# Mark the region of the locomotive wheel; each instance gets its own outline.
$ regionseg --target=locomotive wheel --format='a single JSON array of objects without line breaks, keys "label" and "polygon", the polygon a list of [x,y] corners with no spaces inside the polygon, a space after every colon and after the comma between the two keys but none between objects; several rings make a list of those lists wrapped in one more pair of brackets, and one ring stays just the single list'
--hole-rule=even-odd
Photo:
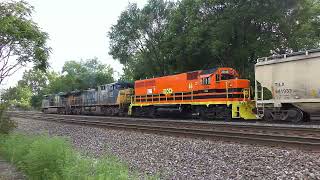
[{"label": "locomotive wheel", "polygon": [[205,111],[203,110],[201,111],[200,112],[200,119],[204,121],[208,120],[208,117]]},{"label": "locomotive wheel", "polygon": [[232,110],[230,108],[226,108],[225,113],[225,117],[223,118],[227,121],[231,121],[232,119]]},{"label": "locomotive wheel", "polygon": [[289,109],[288,112],[288,120],[291,120],[291,122],[296,123],[302,122],[305,116],[304,117],[304,112],[301,110],[297,108],[291,108],[293,109]]},{"label": "locomotive wheel", "polygon": [[263,119],[269,122],[273,121],[274,119],[274,118],[271,111],[269,110],[270,111],[266,110],[265,110],[264,114]]},{"label": "locomotive wheel", "polygon": [[108,115],[108,116],[112,115],[112,109],[109,107],[107,107],[106,110],[106,115]]},{"label": "locomotive wheel", "polygon": [[119,112],[117,107],[111,107],[111,116],[118,116]]},{"label": "locomotive wheel", "polygon": [[311,119],[310,114],[305,112],[304,113],[304,119],[303,120],[307,122],[309,122]]},{"label": "locomotive wheel", "polygon": [[132,116],[135,117],[140,117],[141,113],[140,114],[141,110],[141,107],[134,107],[132,110]]},{"label": "locomotive wheel", "polygon": [[156,109],[153,107],[149,107],[148,110],[148,117],[153,118],[157,117],[156,116]]},{"label": "locomotive wheel", "polygon": [[208,120],[207,111],[206,113],[206,108],[204,107],[198,107],[198,111],[200,119],[200,120],[204,121]]},{"label": "locomotive wheel", "polygon": [[122,107],[119,111],[118,116],[124,117],[125,115],[126,117],[125,111]]}]

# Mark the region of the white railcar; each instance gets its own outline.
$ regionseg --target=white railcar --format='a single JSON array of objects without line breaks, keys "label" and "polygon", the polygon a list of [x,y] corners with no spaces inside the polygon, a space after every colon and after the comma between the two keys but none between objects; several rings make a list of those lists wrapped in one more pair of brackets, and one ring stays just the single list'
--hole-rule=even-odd
[{"label": "white railcar", "polygon": [[[267,120],[290,120],[296,122],[308,119],[312,114],[320,112],[320,49],[315,49],[306,51],[280,55],[263,58],[259,58],[255,66],[255,98],[258,112],[258,116]],[[271,94],[271,99],[266,99],[266,90]]]}]

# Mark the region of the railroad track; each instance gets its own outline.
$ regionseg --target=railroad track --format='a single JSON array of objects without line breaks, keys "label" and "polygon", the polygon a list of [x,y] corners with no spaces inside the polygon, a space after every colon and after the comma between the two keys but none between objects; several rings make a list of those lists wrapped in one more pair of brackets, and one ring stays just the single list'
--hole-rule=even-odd
[{"label": "railroad track", "polygon": [[112,128],[119,128],[143,131],[145,132],[165,134],[191,137],[243,142],[254,144],[261,144],[275,146],[282,146],[307,150],[320,151],[320,128],[302,126],[292,125],[272,125],[248,123],[247,124],[231,123],[219,123],[191,121],[165,120],[121,117],[80,116],[48,114],[44,114],[37,112],[10,112],[11,117],[17,117],[41,120],[90,125]]}]

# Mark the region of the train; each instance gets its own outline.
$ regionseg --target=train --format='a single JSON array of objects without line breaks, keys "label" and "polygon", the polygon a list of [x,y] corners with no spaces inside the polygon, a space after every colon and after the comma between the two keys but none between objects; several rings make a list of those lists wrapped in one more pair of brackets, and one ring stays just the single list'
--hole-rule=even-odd
[{"label": "train", "polygon": [[223,119],[228,120],[234,119],[255,120],[260,119],[270,121],[282,120],[296,122],[306,121],[310,119],[311,115],[318,113],[320,109],[320,82],[317,78],[320,74],[319,67],[320,69],[320,49],[309,50],[279,55],[275,55],[258,59],[255,65],[255,80],[253,89],[249,80],[241,77],[236,69],[229,67],[220,67],[194,71],[147,79],[137,80],[133,83],[125,82],[116,82],[99,86],[93,89],[60,93],[45,96],[42,102],[42,111],[46,113],[69,114],[103,115],[108,116],[123,116],[148,117],[152,118],[166,114],[169,116],[173,114],[185,117],[198,118],[205,120]]},{"label": "train", "polygon": [[41,108],[44,113],[65,114],[76,115],[84,114],[87,115],[98,115],[123,116],[127,114],[133,92],[133,84],[124,82],[117,82],[98,86],[96,89],[80,90],[75,91],[58,93],[58,94],[45,95],[42,101],[42,106]]}]

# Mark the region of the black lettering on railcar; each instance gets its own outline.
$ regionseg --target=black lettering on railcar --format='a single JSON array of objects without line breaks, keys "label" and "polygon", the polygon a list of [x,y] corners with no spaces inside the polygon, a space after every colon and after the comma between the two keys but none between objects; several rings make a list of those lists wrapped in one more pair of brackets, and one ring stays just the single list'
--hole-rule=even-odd
[{"label": "black lettering on railcar", "polygon": [[289,88],[286,88],[282,89],[277,89],[275,92],[278,94],[292,94],[293,92],[293,90]]}]

